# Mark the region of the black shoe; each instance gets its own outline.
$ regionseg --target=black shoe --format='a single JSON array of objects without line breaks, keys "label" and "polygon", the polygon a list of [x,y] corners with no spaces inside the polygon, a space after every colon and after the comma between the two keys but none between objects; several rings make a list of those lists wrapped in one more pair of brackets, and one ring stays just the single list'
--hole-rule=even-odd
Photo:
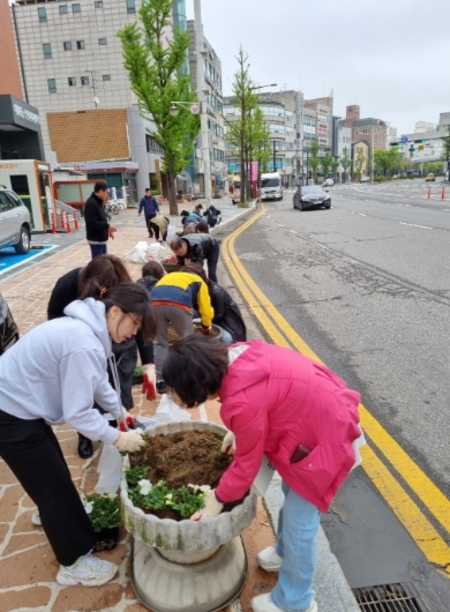
[{"label": "black shoe", "polygon": [[93,456],[93,448],[91,440],[80,434],[78,434],[79,439],[78,446],[78,454],[80,458],[87,459]]},{"label": "black shoe", "polygon": [[156,389],[159,394],[161,395],[165,393],[166,393],[167,388],[165,382],[162,380],[156,382]]}]

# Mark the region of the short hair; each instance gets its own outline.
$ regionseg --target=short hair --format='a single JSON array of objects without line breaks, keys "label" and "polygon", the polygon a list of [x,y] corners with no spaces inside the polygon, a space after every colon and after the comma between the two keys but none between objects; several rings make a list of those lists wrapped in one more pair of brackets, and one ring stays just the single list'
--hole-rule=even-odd
[{"label": "short hair", "polygon": [[87,285],[93,280],[97,281],[100,286],[107,290],[121,282],[131,282],[131,278],[124,264],[118,256],[108,254],[104,254],[96,257],[87,264],[81,271],[78,281],[78,290],[80,294],[84,291]]},{"label": "short hair", "polygon": [[108,189],[108,185],[106,181],[104,180],[100,180],[102,181],[97,181],[94,186],[94,193],[98,193],[100,191],[107,191]]},{"label": "short hair", "polygon": [[229,359],[227,346],[219,340],[207,337],[196,333],[175,341],[169,348],[169,352],[162,369],[162,376],[167,386],[173,389],[178,396],[187,407],[191,408],[206,401],[209,396],[219,392],[223,379],[228,367]]},{"label": "short hair", "polygon": [[145,192],[150,191],[151,191],[151,188],[149,187],[145,189]]},{"label": "short hair", "polygon": [[162,265],[155,261],[151,261],[144,264],[141,271],[142,277],[151,276],[155,277],[159,280],[165,275],[165,271]]},{"label": "short hair", "polygon": [[194,223],[188,223],[184,226],[183,235],[191,234],[192,233],[196,233],[196,228],[198,224]]},{"label": "short hair", "polygon": [[180,216],[184,217],[189,216],[189,212],[185,210],[183,210],[180,212]]},{"label": "short hair", "polygon": [[196,225],[196,232],[199,233],[209,233],[209,227],[207,223],[205,222],[201,222]]},{"label": "short hair", "polygon": [[170,246],[172,250],[181,248],[183,246],[183,242],[179,237],[172,239]]}]

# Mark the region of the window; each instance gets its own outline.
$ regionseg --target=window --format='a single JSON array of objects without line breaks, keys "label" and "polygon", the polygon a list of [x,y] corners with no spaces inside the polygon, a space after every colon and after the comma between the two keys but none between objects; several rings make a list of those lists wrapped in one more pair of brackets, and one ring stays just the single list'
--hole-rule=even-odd
[{"label": "window", "polygon": [[126,0],[127,8],[127,13],[131,14],[136,12],[135,5],[135,0]]},{"label": "window", "polygon": [[46,8],[38,8],[38,14],[39,22],[47,22]]},{"label": "window", "polygon": [[69,76],[68,81],[69,86],[76,86],[76,78],[74,77],[70,77]]},{"label": "window", "polygon": [[72,5],[72,9],[73,13],[81,13],[81,5],[77,3]]},{"label": "window", "polygon": [[79,50],[84,50],[85,48],[85,44],[84,40],[78,40],[80,41],[76,41],[78,51]]},{"label": "window", "polygon": [[111,81],[111,75],[109,74],[105,74],[102,76],[102,80],[105,81]]},{"label": "window", "polygon": [[43,50],[44,58],[47,59],[51,59],[52,57],[52,53],[51,44],[49,43],[44,43],[43,46]]},{"label": "window", "polygon": [[69,13],[68,12],[68,10],[67,5],[60,5],[59,8],[59,12],[61,15]]},{"label": "window", "polygon": [[90,82],[89,77],[87,76],[82,76],[81,79],[81,85],[84,86],[89,86]]},{"label": "window", "polygon": [[107,39],[105,38],[99,38],[98,40],[98,44],[101,46],[103,46],[107,45]]},{"label": "window", "polygon": [[64,51],[71,51],[72,49],[72,42],[71,41],[67,41],[63,42]]},{"label": "window", "polygon": [[96,0],[94,3],[95,8],[103,8],[103,0]]},{"label": "window", "polygon": [[56,84],[56,80],[53,78],[51,78],[47,80],[48,84],[48,89],[49,93],[56,93],[57,91]]}]

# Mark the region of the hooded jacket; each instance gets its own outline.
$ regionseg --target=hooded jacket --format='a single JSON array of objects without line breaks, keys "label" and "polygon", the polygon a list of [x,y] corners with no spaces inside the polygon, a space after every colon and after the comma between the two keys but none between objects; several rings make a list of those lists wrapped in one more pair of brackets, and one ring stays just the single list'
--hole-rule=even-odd
[{"label": "hooded jacket", "polygon": [[[233,462],[222,477],[216,490],[218,499],[226,503],[239,499],[248,491],[258,472],[265,454],[290,488],[325,512],[342,483],[355,464],[355,452],[351,443],[361,436],[358,411],[360,396],[358,392],[346,388],[345,382],[325,367],[289,349],[256,341],[233,345],[231,352],[238,347],[247,347],[230,365],[223,379],[219,394],[221,403],[220,415],[224,423],[235,434],[236,448]],[[300,444],[312,451],[301,461],[291,464],[290,459]]]},{"label": "hooded jacket", "polygon": [[94,400],[115,418],[122,417],[122,407],[117,393],[108,382],[107,370],[107,360],[111,358],[111,341],[107,329],[104,304],[91,298],[82,301],[77,300],[64,309],[65,317],[55,319],[42,324],[31,330],[3,355],[0,361],[0,410],[24,420],[43,419],[49,426],[67,423],[89,439],[113,443],[117,437],[117,430],[111,427],[98,411],[92,409]]}]

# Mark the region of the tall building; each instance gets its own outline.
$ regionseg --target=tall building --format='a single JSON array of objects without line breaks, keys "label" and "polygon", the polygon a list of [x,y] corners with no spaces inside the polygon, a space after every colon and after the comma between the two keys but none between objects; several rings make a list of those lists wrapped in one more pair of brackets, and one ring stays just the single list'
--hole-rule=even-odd
[{"label": "tall building", "polygon": [[[191,76],[192,87],[194,91],[198,91],[202,88],[208,92],[205,97],[206,107],[208,118],[211,181],[216,188],[223,185],[226,173],[223,106],[222,85],[222,66],[219,58],[207,39],[203,36],[202,44],[204,67],[204,83],[197,83],[197,64],[198,58],[195,22],[190,19],[187,23],[187,29],[190,35],[189,60],[189,72]],[[195,149],[195,155],[190,166],[185,170],[189,173],[196,190],[204,193],[204,171],[201,154],[202,150],[202,136],[200,133],[196,140]]]},{"label": "tall building", "polygon": [[0,35],[1,39],[0,68],[0,94],[4,94],[13,96],[19,99],[23,99],[22,86],[15,45],[13,29],[9,12],[9,5],[8,0],[0,0]]},{"label": "tall building", "polygon": [[316,114],[316,138],[322,150],[331,150],[333,137],[333,125],[332,121],[333,113],[333,96],[331,96],[313,99],[304,99],[304,108],[313,110]]},{"label": "tall building", "polygon": [[[16,44],[22,70],[22,79],[27,101],[39,108],[45,149],[55,150],[59,162],[79,165],[92,178],[105,177],[111,186],[126,186],[129,202],[136,201],[150,183],[150,178],[158,175],[161,151],[147,132],[153,128],[152,123],[141,118],[123,63],[121,43],[116,34],[124,25],[135,22],[142,0],[87,0],[42,2],[38,0],[17,0],[11,7],[12,20],[15,27]],[[108,147],[102,146],[102,141],[108,141]]]},{"label": "tall building", "polygon": [[415,125],[414,133],[421,133],[428,132],[432,131],[436,129],[436,124],[429,122],[422,121],[418,121]]}]

